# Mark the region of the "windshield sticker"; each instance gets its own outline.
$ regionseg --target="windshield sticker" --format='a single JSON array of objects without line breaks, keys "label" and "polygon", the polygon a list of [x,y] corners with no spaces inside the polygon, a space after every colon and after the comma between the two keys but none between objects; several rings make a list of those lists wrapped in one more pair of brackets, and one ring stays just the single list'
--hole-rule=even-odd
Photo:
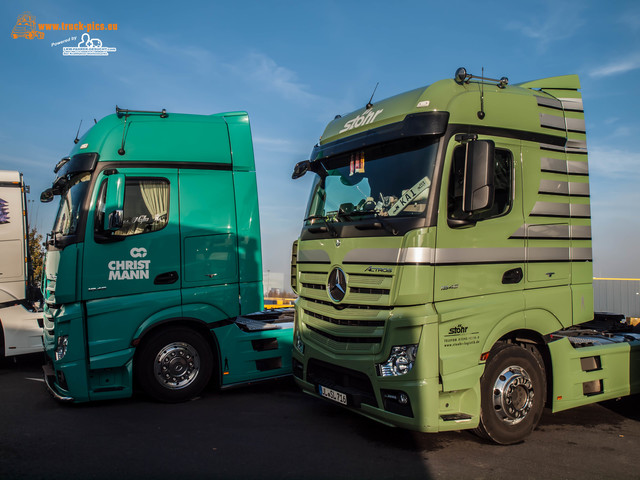
[{"label": "windshield sticker", "polygon": [[428,195],[430,185],[430,181],[428,177],[423,177],[419,182],[409,189],[403,191],[401,196],[392,206],[388,213],[389,216],[395,216],[403,210],[410,204],[419,200],[425,200]]},{"label": "windshield sticker", "polygon": [[[144,279],[149,279],[149,274],[150,260],[113,260],[108,262],[109,274],[109,280],[121,280]],[[144,248],[139,248],[135,247],[130,250],[130,256],[133,258],[144,258],[147,254],[147,250]]]},{"label": "windshield sticker", "polygon": [[350,171],[349,176],[353,176],[355,172],[356,173],[360,173],[365,174],[365,161],[364,152],[355,155],[351,155],[350,166]]},{"label": "windshield sticker", "polygon": [[342,130],[339,131],[339,133],[343,133],[353,129],[361,126],[366,125],[373,123],[379,114],[383,112],[383,108],[374,112],[373,110],[366,111],[360,115],[346,122]]}]

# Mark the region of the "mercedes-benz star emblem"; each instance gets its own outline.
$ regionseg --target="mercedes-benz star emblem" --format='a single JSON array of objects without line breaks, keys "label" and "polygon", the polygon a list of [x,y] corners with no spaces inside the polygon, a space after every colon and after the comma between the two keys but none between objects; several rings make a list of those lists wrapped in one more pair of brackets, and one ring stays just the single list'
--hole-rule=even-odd
[{"label": "mercedes-benz star emblem", "polygon": [[344,272],[341,268],[337,267],[331,271],[329,277],[327,287],[328,294],[333,301],[338,302],[342,301],[342,300],[346,294],[347,287],[346,276]]}]

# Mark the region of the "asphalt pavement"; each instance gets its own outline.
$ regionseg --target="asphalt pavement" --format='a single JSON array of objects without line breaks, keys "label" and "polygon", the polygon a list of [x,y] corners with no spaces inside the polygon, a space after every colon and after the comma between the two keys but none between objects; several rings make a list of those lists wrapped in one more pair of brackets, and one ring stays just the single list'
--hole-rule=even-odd
[{"label": "asphalt pavement", "polygon": [[538,479],[603,479],[640,478],[640,403],[636,397],[593,405],[555,414],[546,411],[538,429],[523,443],[507,447],[488,444],[466,431],[437,434],[423,434],[387,427],[300,392],[290,378],[221,392],[211,389],[195,400],[181,404],[158,404],[139,396],[125,400],[75,405],[59,404],[48,395],[41,380],[40,355],[32,355],[0,363],[0,479],[188,479],[426,479]]}]

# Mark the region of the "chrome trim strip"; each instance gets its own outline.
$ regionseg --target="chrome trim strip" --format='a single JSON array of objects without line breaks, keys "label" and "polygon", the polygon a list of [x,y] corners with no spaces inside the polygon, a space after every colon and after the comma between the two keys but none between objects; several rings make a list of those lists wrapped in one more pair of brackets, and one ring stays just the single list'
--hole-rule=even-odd
[{"label": "chrome trim strip", "polygon": [[562,203],[546,202],[538,201],[534,206],[529,216],[540,216],[563,217],[590,218],[590,204],[576,204]]},{"label": "chrome trim strip", "polygon": [[558,240],[581,239],[591,239],[591,227],[587,225],[583,226],[578,225],[556,224],[541,225],[537,224],[523,224],[508,238],[513,239],[554,239]]},{"label": "chrome trim strip", "polygon": [[557,116],[548,114],[543,114],[539,114],[540,122],[541,126],[544,127],[556,129],[561,130],[566,130],[566,126],[564,117]]},{"label": "chrome trim strip", "polygon": [[586,140],[567,139],[566,148],[566,153],[587,153],[587,147]]},{"label": "chrome trim strip", "polygon": [[406,248],[403,248],[400,255],[400,263],[426,263],[431,264],[435,263],[436,255],[436,249],[427,247],[410,247]]},{"label": "chrome trim strip", "polygon": [[590,204],[571,204],[570,207],[571,213],[571,217],[586,218],[590,218]]},{"label": "chrome trim strip", "polygon": [[592,247],[571,247],[571,261],[592,261]]},{"label": "chrome trim strip", "polygon": [[563,107],[562,103],[560,100],[550,97],[535,96],[538,106],[551,107],[549,108],[562,109]]},{"label": "chrome trim strip", "polygon": [[540,202],[539,200],[534,206],[530,214],[534,216],[549,216],[570,217],[570,204],[566,203]]},{"label": "chrome trim strip", "polygon": [[582,98],[557,98],[561,103],[563,108],[567,111],[582,112],[584,111]]},{"label": "chrome trim strip", "polygon": [[[591,249],[577,248],[579,254],[573,255],[570,247],[526,247],[486,248],[442,248],[438,249],[430,248],[411,247],[399,249],[354,249],[345,256],[344,263],[363,263],[367,264],[390,263],[390,258],[398,258],[398,265],[407,264],[450,265],[465,264],[544,262],[570,261],[571,257],[581,260],[588,259],[586,251]],[[531,225],[528,230],[530,231],[532,226],[541,230],[540,236],[544,234],[551,238],[561,239],[560,234],[568,238],[569,232],[569,225]],[[517,231],[519,232],[527,226],[523,226]]]},{"label": "chrome trim strip", "polygon": [[541,165],[541,170],[546,171],[560,173],[567,173],[568,164],[566,160],[557,159],[555,158],[543,157],[540,159]]},{"label": "chrome trim strip", "polygon": [[570,237],[569,225],[563,224],[554,224],[552,225],[527,225],[527,238],[544,238],[565,239],[569,239]]},{"label": "chrome trim strip", "polygon": [[571,237],[574,239],[591,239],[591,226],[585,226],[573,225],[570,227],[571,231]]},{"label": "chrome trim strip", "polygon": [[589,171],[588,167],[588,163],[586,161],[572,160],[568,160],[567,163],[567,173],[569,174],[588,175]]},{"label": "chrome trim strip", "polygon": [[574,118],[565,118],[566,129],[570,132],[586,133],[586,127],[584,119]]},{"label": "chrome trim strip", "polygon": [[568,182],[569,190],[570,195],[581,196],[589,196],[590,192],[589,183],[575,182]]},{"label": "chrome trim strip", "polygon": [[538,193],[545,194],[569,195],[569,182],[543,179],[540,182]]},{"label": "chrome trim strip", "polygon": [[525,261],[525,247],[511,247],[509,248],[450,248],[436,249],[436,264],[482,263],[508,263]]}]

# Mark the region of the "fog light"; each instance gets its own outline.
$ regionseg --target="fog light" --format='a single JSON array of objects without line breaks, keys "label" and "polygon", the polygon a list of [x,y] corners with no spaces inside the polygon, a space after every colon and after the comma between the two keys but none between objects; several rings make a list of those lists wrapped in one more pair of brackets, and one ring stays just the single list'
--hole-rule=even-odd
[{"label": "fog light", "polygon": [[55,357],[56,361],[62,360],[66,354],[67,353],[68,343],[68,335],[64,335],[57,338],[57,346],[55,352]]},{"label": "fog light", "polygon": [[410,345],[396,346],[392,347],[388,360],[384,363],[377,365],[378,376],[399,376],[408,373],[412,368],[415,361],[418,345]]},{"label": "fog light", "polygon": [[304,350],[305,346],[303,342],[302,341],[300,332],[296,328],[295,335],[294,344],[296,349],[298,350],[300,354],[304,354]]}]

